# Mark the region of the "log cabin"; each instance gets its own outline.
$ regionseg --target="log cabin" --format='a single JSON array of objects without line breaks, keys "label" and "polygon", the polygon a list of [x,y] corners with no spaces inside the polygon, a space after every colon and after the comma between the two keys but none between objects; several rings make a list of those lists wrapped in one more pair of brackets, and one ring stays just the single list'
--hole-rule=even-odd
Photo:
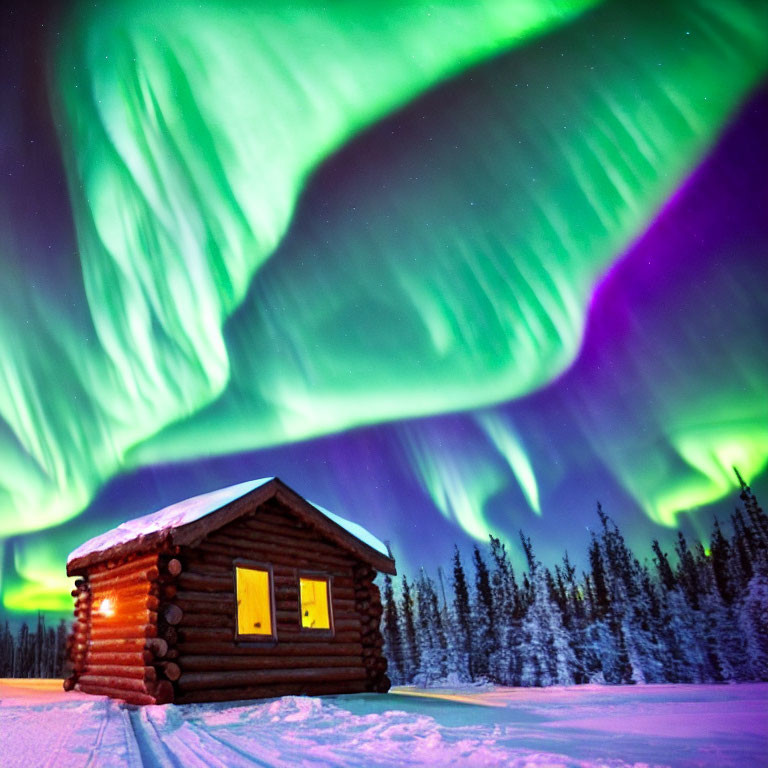
[{"label": "log cabin", "polygon": [[305,500],[277,478],[265,478],[203,494],[123,524],[83,544],[68,557],[67,574],[75,577],[75,622],[68,649],[72,673],[64,682],[65,689],[110,696],[134,704],[187,703],[299,695],[388,691],[390,684],[379,625],[382,609],[379,590],[373,580],[379,572],[395,575],[395,563],[385,545],[365,529]]}]

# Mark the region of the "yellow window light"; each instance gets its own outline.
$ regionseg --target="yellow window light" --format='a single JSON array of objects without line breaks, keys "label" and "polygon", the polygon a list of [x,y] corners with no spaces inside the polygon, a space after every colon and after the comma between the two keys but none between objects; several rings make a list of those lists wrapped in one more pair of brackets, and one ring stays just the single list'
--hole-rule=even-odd
[{"label": "yellow window light", "polygon": [[330,618],[328,586],[327,579],[308,578],[300,577],[301,613],[302,627],[314,629],[330,629]]},{"label": "yellow window light", "polygon": [[269,573],[267,570],[236,566],[237,608],[237,629],[239,635],[272,635],[272,614]]}]

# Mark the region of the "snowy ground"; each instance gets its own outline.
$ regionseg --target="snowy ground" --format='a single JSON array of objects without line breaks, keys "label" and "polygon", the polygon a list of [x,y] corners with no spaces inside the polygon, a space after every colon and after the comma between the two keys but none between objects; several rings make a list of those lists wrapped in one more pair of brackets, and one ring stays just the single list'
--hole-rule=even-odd
[{"label": "snowy ground", "polygon": [[698,766],[755,768],[768,766],[768,684],[705,686],[582,687],[567,689],[496,689],[438,690],[397,689],[388,695],[362,695],[315,698],[289,697],[270,701],[182,706],[128,707],[108,699],[61,691],[59,681],[0,681],[0,764],[4,768],[140,766],[208,767],[273,766],[325,768],[329,766],[462,766],[549,767]]}]

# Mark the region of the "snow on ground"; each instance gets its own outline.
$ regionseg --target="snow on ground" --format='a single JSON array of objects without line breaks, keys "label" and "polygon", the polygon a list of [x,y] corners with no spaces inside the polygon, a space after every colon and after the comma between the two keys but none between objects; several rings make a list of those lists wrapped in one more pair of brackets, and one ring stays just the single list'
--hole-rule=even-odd
[{"label": "snow on ground", "polygon": [[265,701],[179,706],[132,707],[101,697],[62,692],[59,681],[0,681],[0,764],[5,768],[86,768],[149,766],[194,768],[256,766],[302,768],[416,766],[503,766],[513,768],[612,768],[664,766],[730,768],[765,768],[768,764],[768,684],[688,686],[658,685],[627,687],[436,689],[401,688],[387,695],[351,695],[316,698],[290,697]]}]

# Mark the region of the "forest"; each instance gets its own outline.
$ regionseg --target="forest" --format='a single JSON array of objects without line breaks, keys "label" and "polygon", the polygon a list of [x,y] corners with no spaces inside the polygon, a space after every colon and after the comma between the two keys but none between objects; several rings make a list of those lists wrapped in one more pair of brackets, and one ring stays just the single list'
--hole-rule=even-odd
[{"label": "forest", "polygon": [[44,616],[38,613],[36,631],[32,632],[26,622],[22,623],[17,633],[13,633],[7,620],[0,624],[0,678],[56,678],[63,677],[66,658],[67,640],[70,628],[67,622],[62,619],[56,628],[46,627]]},{"label": "forest", "polygon": [[616,525],[597,503],[598,527],[588,546],[588,570],[578,575],[567,554],[552,570],[538,562],[530,539],[520,532],[528,570],[516,575],[504,544],[492,536],[486,551],[474,546],[471,576],[455,548],[447,599],[441,572],[437,581],[423,571],[413,581],[402,576],[397,592],[388,576],[383,589],[384,612],[382,628],[392,684],[432,684],[483,681],[512,686],[542,686],[582,684],[685,683],[768,680],[768,519],[739,473],[741,505],[731,514],[729,536],[715,518],[708,548],[697,542],[691,546],[679,531],[673,559],[653,540],[651,564],[637,560]]},{"label": "forest", "polygon": [[[628,547],[618,527],[597,504],[598,529],[592,533],[588,551],[588,570],[578,575],[567,554],[551,569],[538,562],[530,538],[520,534],[528,569],[519,575],[514,572],[505,544],[491,536],[486,551],[474,546],[471,575],[455,548],[447,596],[441,573],[436,581],[423,570],[414,580],[402,575],[397,589],[388,575],[384,580],[382,630],[389,675],[394,685],[487,682],[515,686],[545,686],[589,683],[620,684],[666,682],[681,683],[768,680],[768,519],[751,490],[737,473],[741,485],[740,504],[731,515],[728,536],[715,518],[708,548],[697,542],[691,546],[679,531],[673,560],[654,540],[651,545],[652,563],[640,562]],[[7,621],[0,625],[0,677],[62,677],[69,627],[63,619],[56,629],[47,626],[41,613],[34,633],[25,622],[14,634]]]}]

